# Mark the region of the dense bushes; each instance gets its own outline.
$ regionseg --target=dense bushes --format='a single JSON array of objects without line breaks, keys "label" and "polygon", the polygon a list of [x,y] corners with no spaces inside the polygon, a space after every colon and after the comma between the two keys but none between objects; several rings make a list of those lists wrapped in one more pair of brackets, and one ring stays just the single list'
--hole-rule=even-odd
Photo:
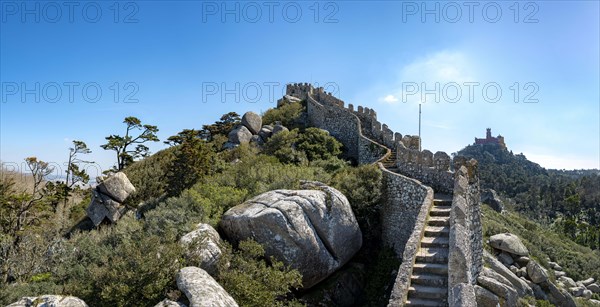
[{"label": "dense bushes", "polygon": [[282,263],[271,257],[268,265],[264,256],[265,252],[263,247],[259,244],[253,241],[243,241],[239,243],[238,251],[233,251],[229,248],[221,262],[221,265],[228,263],[229,267],[220,269],[219,282],[234,298],[240,306],[252,306],[261,307],[267,304],[271,306],[282,306],[299,305],[296,301],[285,302],[281,300],[288,294],[291,288],[299,288],[301,285],[301,276],[299,272],[286,267]]},{"label": "dense bushes", "polygon": [[336,172],[332,179],[332,185],[343,193],[348,199],[356,213],[359,214],[378,209],[377,205],[380,203],[382,179],[382,174],[380,169],[375,165],[363,165],[358,167],[352,168],[348,167]]},{"label": "dense bushes", "polygon": [[316,128],[309,128],[302,132],[297,129],[287,132],[282,132],[272,136],[265,145],[264,153],[277,157],[283,163],[292,163],[298,165],[304,165],[311,161],[328,160],[336,158],[341,154],[342,144],[330,135],[327,131]]},{"label": "dense bushes", "polygon": [[600,173],[596,170],[585,171],[581,170],[569,171],[546,170],[537,164],[530,161],[522,154],[515,154],[505,149],[491,145],[478,146],[472,145],[460,150],[458,154],[477,159],[479,163],[479,170],[482,188],[492,188],[515,200],[514,209],[535,221],[547,225],[560,221],[555,229],[564,233],[579,244],[596,249],[600,248],[600,186]]},{"label": "dense bushes", "polygon": [[303,127],[301,118],[305,108],[302,103],[298,102],[289,102],[277,108],[270,109],[264,113],[262,119],[264,124],[273,124],[279,122],[290,129],[299,128]]},{"label": "dense bushes", "polygon": [[137,205],[139,202],[162,196],[166,192],[167,184],[167,175],[175,157],[175,148],[171,147],[160,151],[151,156],[150,156],[143,160],[135,162],[124,170],[124,172],[128,177],[131,182],[136,188],[136,193],[127,202],[133,205]]},{"label": "dense bushes", "polygon": [[0,291],[0,301],[4,304],[16,301],[20,296],[32,296],[46,294],[69,294],[78,296],[91,306],[142,306],[155,304],[164,297],[173,281],[173,274],[179,266],[180,248],[175,242],[173,235],[162,236],[152,235],[142,230],[142,223],[130,216],[126,216],[114,227],[104,227],[93,232],[76,234],[69,240],[58,241],[47,252],[48,271],[37,275],[30,282],[3,287]]},{"label": "dense bushes", "polygon": [[[143,205],[136,213],[130,212],[115,225],[103,225],[90,232],[73,232],[68,239],[62,238],[59,233],[43,231],[44,227],[36,228],[23,237],[23,249],[15,251],[10,264],[13,271],[23,270],[18,281],[0,286],[0,304],[8,304],[24,296],[51,294],[73,295],[82,298],[91,306],[152,306],[166,297],[177,300],[182,294],[176,290],[175,275],[178,269],[184,266],[198,264],[185,257],[178,241],[182,235],[194,229],[196,224],[202,222],[217,226],[225,211],[259,194],[276,189],[300,189],[300,180],[315,180],[334,186],[347,196],[368,242],[363,259],[369,263],[368,250],[377,243],[376,214],[380,197],[381,173],[376,166],[350,167],[347,162],[339,158],[342,151],[342,144],[323,130],[303,127],[303,107],[301,103],[289,103],[278,109],[268,111],[263,119],[266,124],[279,121],[293,130],[276,134],[261,148],[251,145],[243,145],[231,150],[222,151],[221,146],[229,129],[240,120],[233,113],[223,116],[222,121],[201,130],[185,130],[169,139],[170,147],[127,167],[124,171],[137,190],[127,202],[131,206]],[[252,241],[244,241],[234,248],[225,243],[219,271],[215,277],[241,306],[273,306],[300,305],[289,291],[301,286],[301,275],[275,259],[266,259],[263,247]],[[81,217],[89,201],[89,192],[70,212],[73,217]],[[385,257],[377,268],[383,276],[394,262]],[[376,278],[373,283],[380,285],[386,281]]]}]

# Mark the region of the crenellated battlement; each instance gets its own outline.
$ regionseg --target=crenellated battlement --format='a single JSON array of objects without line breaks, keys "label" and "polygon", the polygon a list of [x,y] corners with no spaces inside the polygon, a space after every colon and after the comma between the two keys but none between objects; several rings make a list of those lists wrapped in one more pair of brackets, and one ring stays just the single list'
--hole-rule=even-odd
[{"label": "crenellated battlement", "polygon": [[[443,152],[438,152],[434,154],[430,151],[426,150],[421,151],[421,140],[419,136],[407,135],[392,131],[389,126],[377,120],[377,115],[376,111],[368,107],[350,104],[346,107],[344,102],[331,94],[324,91],[322,87],[316,88],[307,83],[294,83],[287,86],[286,90],[288,95],[303,99],[313,98],[318,104],[328,108],[328,112],[332,112],[336,114],[325,120],[321,118],[322,114],[311,116],[309,113],[309,118],[318,118],[316,126],[330,127],[334,122],[337,131],[333,132],[346,137],[349,133],[349,123],[344,114],[351,114],[358,118],[360,123],[360,131],[363,136],[396,152],[396,161],[398,172],[402,174],[418,180],[444,193],[452,193],[453,183],[453,174],[451,170],[452,160],[449,155]],[[310,108],[309,111],[314,113],[317,108]],[[354,154],[359,154],[358,150],[353,150]],[[364,160],[359,157],[354,157],[359,161]],[[321,108],[319,112],[325,112]]]},{"label": "crenellated battlement", "polygon": [[286,95],[288,95],[299,98],[305,101],[308,97],[310,95],[316,100],[323,104],[344,108],[344,101],[336,97],[330,92],[325,92],[324,88],[320,87],[316,88],[311,85],[313,84],[305,83],[295,83],[286,85]]},{"label": "crenellated battlement", "polygon": [[[372,108],[350,104],[346,107],[343,101],[326,92],[321,88],[315,88],[306,82],[287,85],[287,94],[306,101],[307,120],[312,126],[327,130],[344,145],[346,157],[354,159],[360,164],[377,163],[382,172],[382,191],[381,200],[384,213],[381,222],[383,242],[394,250],[397,256],[403,259],[390,296],[389,306],[403,305],[408,297],[412,271],[420,244],[427,225],[427,218],[434,202],[434,192],[454,196],[451,214],[464,213],[467,223],[466,232],[456,232],[453,226],[450,230],[452,242],[461,242],[462,246],[467,246],[472,253],[461,254],[452,244],[450,248],[454,262],[448,265],[456,270],[469,271],[470,280],[475,280],[481,269],[481,258],[478,253],[482,248],[481,226],[478,209],[479,191],[476,162],[468,161],[461,157],[453,159],[445,152],[439,151],[434,153],[428,150],[421,150],[421,140],[419,136],[407,135],[392,131],[389,126],[378,121],[376,112]],[[450,275],[448,282],[452,286],[464,282]],[[458,212],[462,207],[457,204],[467,204],[466,212]],[[453,225],[465,226],[452,220]]]}]

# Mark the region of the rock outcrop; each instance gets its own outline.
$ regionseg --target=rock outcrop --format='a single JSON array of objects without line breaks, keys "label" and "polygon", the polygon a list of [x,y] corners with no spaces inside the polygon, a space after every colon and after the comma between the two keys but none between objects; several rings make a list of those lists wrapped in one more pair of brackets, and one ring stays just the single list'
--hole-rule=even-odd
[{"label": "rock outcrop", "polygon": [[239,145],[244,144],[248,144],[252,138],[252,134],[248,128],[244,126],[238,126],[231,131],[228,136],[229,138],[229,142]]},{"label": "rock outcrop", "polygon": [[280,124],[275,124],[272,131],[272,135],[275,135],[281,132],[286,132],[290,130],[284,126]]},{"label": "rock outcrop", "polygon": [[246,112],[243,116],[241,121],[242,125],[246,127],[253,135],[257,135],[261,129],[262,125],[262,120],[261,116],[253,112]]},{"label": "rock outcrop", "polygon": [[135,192],[135,188],[124,173],[118,172],[103,180],[96,188],[92,190],[92,199],[90,204],[86,210],[87,215],[92,221],[94,226],[98,226],[106,217],[111,222],[116,223],[123,215],[127,209],[123,204],[130,195]]},{"label": "rock outcrop", "polygon": [[349,261],[362,245],[362,235],[347,199],[342,193],[321,183],[313,182],[304,182],[302,188],[305,190],[277,190],[264,193],[242,204],[232,208],[223,215],[220,225],[227,236],[234,241],[252,239],[264,246],[267,256],[271,256],[300,271],[303,276],[303,288],[309,288],[321,281]]},{"label": "rock outcrop", "polygon": [[503,201],[499,198],[496,191],[492,189],[483,189],[481,192],[481,202],[488,205],[489,206],[494,210],[497,212],[501,213],[503,211],[504,207]]},{"label": "rock outcrop", "polygon": [[88,305],[82,300],[76,297],[71,296],[49,295],[45,295],[37,297],[23,297],[18,301],[7,306],[8,307],[72,307],[87,307]]},{"label": "rock outcrop", "polygon": [[[485,269],[479,276],[485,279],[478,279],[479,285],[490,291],[502,300],[506,300],[510,292],[490,282],[490,279],[506,285],[509,280],[509,286],[516,290],[519,297],[532,296],[539,300],[546,300],[557,306],[563,306],[576,307],[573,297],[580,297],[591,301],[595,289],[600,291],[593,278],[576,282],[567,276],[562,267],[556,262],[548,262],[548,266],[553,270],[557,280],[555,285],[550,279],[548,271],[538,262],[531,259],[525,251],[527,250],[518,237],[508,233],[491,236],[488,244],[493,247],[495,256],[484,250],[484,259],[489,269]],[[485,307],[490,302],[489,295],[485,296],[481,292],[477,298],[482,300],[480,304]],[[490,274],[490,268],[494,273]],[[502,276],[493,275],[497,273]]]},{"label": "rock outcrop", "polygon": [[548,279],[548,275],[544,269],[536,262],[532,260],[527,264],[526,269],[530,280],[534,283],[538,284],[547,280]]},{"label": "rock outcrop", "polygon": [[168,299],[166,299],[153,306],[156,307],[187,307],[185,304],[178,302],[173,301]]},{"label": "rock outcrop", "polygon": [[289,130],[278,122],[275,126],[267,125],[262,125],[262,120],[261,116],[253,112],[247,112],[242,116],[241,124],[233,128],[228,135],[228,141],[223,145],[223,149],[232,149],[237,147],[240,145],[250,143],[260,147],[264,145],[275,132],[285,131]]},{"label": "rock outcrop", "polygon": [[491,236],[489,240],[489,244],[493,247],[500,250],[505,251],[512,254],[520,256],[528,256],[529,252],[527,248],[523,244],[518,237],[512,234],[508,233],[500,234]]},{"label": "rock outcrop", "polygon": [[483,257],[486,264],[494,271],[508,280],[519,294],[519,296],[529,296],[533,295],[533,290],[528,286],[526,282],[521,279],[513,273],[505,266],[492,255],[486,251],[484,251]]},{"label": "rock outcrop", "polygon": [[185,294],[190,303],[189,307],[236,307],[238,306],[234,299],[205,271],[197,267],[185,267],[178,272],[176,277],[178,289]]},{"label": "rock outcrop", "polygon": [[220,247],[221,241],[219,234],[213,227],[207,224],[201,223],[197,225],[195,230],[183,236],[180,240],[180,242],[184,247],[186,249],[185,254],[188,259],[194,258],[200,261],[197,265],[209,273],[209,274],[214,276],[218,271],[218,262],[222,254]]}]

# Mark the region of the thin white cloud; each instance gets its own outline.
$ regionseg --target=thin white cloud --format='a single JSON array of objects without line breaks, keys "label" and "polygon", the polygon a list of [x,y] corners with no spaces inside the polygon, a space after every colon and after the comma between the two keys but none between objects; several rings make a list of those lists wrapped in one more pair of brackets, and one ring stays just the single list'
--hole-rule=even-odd
[{"label": "thin white cloud", "polygon": [[[440,102],[455,99],[457,94],[456,88],[459,87],[462,93],[459,99],[462,100],[466,99],[468,88],[463,85],[465,82],[474,81],[476,74],[473,64],[469,62],[467,55],[459,51],[442,51],[419,58],[401,68],[399,76],[399,84],[393,85],[395,88],[389,92],[381,101],[388,103],[395,103],[400,102],[414,104],[412,103]],[[438,94],[432,94],[435,90]],[[446,91],[443,89],[448,86]]]},{"label": "thin white cloud", "polygon": [[398,98],[393,95],[388,95],[386,96],[380,100],[384,100],[382,101],[393,104],[394,103],[398,102]]},{"label": "thin white cloud", "polygon": [[447,130],[451,130],[456,129],[451,125],[443,123],[438,123],[427,121],[425,121],[424,124],[426,126],[439,129]]}]

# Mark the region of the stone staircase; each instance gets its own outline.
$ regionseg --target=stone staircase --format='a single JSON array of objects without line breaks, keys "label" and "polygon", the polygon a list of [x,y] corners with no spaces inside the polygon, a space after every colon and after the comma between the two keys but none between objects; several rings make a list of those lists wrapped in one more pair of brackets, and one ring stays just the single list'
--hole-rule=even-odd
[{"label": "stone staircase", "polygon": [[397,169],[396,160],[397,156],[397,152],[396,149],[391,149],[391,154],[387,157],[381,162],[385,168],[391,171],[395,171]]},{"label": "stone staircase", "polygon": [[[408,295],[405,306],[448,306],[448,257],[449,251],[450,215],[452,200],[452,196],[443,194],[434,194],[434,204],[429,213],[424,231],[413,267]],[[396,161],[397,155],[396,149],[391,149],[391,154],[380,162],[388,171],[398,172]]]},{"label": "stone staircase", "polygon": [[448,284],[448,257],[449,235],[450,228],[449,223],[451,203],[452,203],[451,196],[447,195],[441,195],[435,194],[434,205],[430,211],[425,229],[413,268],[406,306],[448,306],[447,300],[448,294],[447,286]]}]

